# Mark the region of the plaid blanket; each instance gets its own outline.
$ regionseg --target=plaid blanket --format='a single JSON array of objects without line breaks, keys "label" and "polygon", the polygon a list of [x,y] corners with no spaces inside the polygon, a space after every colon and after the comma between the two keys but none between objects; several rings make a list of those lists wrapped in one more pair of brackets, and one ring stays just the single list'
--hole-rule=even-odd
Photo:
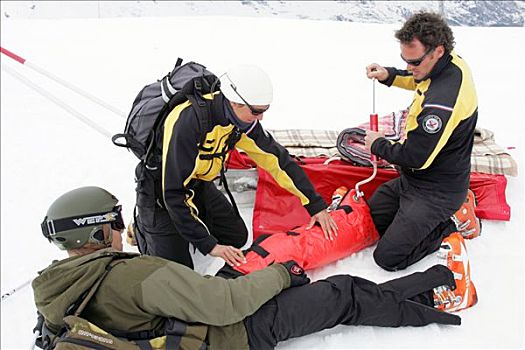
[{"label": "plaid blanket", "polygon": [[[286,129],[284,130],[267,130],[272,134],[276,141],[285,147],[291,155],[302,157],[316,157],[320,156],[333,157],[341,157],[336,147],[337,137],[341,131],[333,130]],[[517,165],[514,159],[500,146],[495,143],[494,133],[489,130],[480,128],[476,128],[475,132],[474,143],[471,160],[471,171],[476,172],[499,175],[517,176]],[[395,112],[393,114],[379,118],[379,124],[380,130],[387,131],[387,134],[397,134],[400,138],[404,138],[404,118],[400,120],[401,130],[394,125],[396,123]],[[367,130],[369,127],[368,122],[358,126]]]},{"label": "plaid blanket", "polygon": [[274,139],[287,149],[291,155],[306,157],[311,157],[324,156],[331,157],[339,155],[336,144],[339,131],[333,130],[320,130],[298,129],[286,129],[282,130],[266,130],[273,135]]},{"label": "plaid blanket", "polygon": [[499,174],[513,176],[518,176],[517,163],[511,156],[504,148],[496,144],[494,134],[492,131],[480,128],[476,128],[475,132],[473,149],[471,159],[471,171],[476,172],[492,174]]}]

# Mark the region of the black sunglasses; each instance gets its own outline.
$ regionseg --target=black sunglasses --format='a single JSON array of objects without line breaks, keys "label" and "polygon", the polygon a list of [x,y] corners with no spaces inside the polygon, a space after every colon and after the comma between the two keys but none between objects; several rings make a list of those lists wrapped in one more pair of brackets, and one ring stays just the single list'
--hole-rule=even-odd
[{"label": "black sunglasses", "polygon": [[241,96],[237,90],[236,86],[232,84],[230,84],[231,87],[234,91],[248,108],[249,108],[252,114],[252,115],[257,116],[262,114],[266,112],[269,108],[269,106],[263,109],[259,109],[255,108],[251,105]]},{"label": "black sunglasses", "polygon": [[113,212],[119,213],[118,214],[118,215],[115,220],[116,221],[112,221],[111,224],[112,229],[117,230],[119,231],[124,229],[126,227],[125,226],[122,215],[122,206],[120,205],[118,205],[113,208]]},{"label": "black sunglasses", "polygon": [[417,59],[409,60],[405,59],[402,55],[400,55],[402,60],[408,64],[414,66],[419,66],[426,57],[435,50],[435,48],[431,48],[424,53],[424,55]]}]

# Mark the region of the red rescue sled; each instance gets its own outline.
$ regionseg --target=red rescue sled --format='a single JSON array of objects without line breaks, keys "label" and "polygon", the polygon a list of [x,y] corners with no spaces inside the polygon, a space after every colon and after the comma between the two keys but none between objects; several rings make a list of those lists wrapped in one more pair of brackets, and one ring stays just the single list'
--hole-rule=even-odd
[{"label": "red rescue sled", "polygon": [[234,268],[241,273],[246,274],[266,267],[272,263],[285,262],[289,260],[294,260],[306,270],[317,268],[348,256],[373,244],[379,239],[379,235],[375,227],[370,214],[369,208],[364,199],[355,197],[355,190],[350,190],[342,200],[337,209],[329,213],[339,227],[338,234],[333,241],[326,239],[321,227],[317,225],[307,231],[306,224],[290,231],[259,236],[246,254],[247,263]]}]

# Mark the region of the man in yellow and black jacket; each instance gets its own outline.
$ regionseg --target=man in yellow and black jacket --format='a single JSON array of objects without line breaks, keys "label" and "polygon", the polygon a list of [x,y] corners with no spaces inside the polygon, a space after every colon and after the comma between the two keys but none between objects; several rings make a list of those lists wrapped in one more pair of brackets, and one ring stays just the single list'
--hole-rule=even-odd
[{"label": "man in yellow and black jacket", "polygon": [[386,140],[380,132],[368,132],[365,141],[372,153],[399,167],[401,177],[383,184],[374,194],[369,201],[371,213],[381,238],[374,253],[374,258],[377,264],[387,270],[403,269],[438,249],[444,237],[457,230],[450,217],[460,208],[466,197],[469,184],[471,165],[470,161],[477,116],[477,98],[470,70],[464,60],[453,51],[454,39],[451,29],[439,15],[430,13],[419,13],[412,16],[396,34],[396,38],[400,41],[401,57],[407,64],[407,71],[383,67],[375,63],[367,66],[367,76],[389,86],[394,86],[415,91],[414,98],[409,108],[406,126],[406,138],[403,143]]},{"label": "man in yellow and black jacket", "polygon": [[312,218],[311,225],[318,221],[329,238],[338,230],[336,224],[326,212],[326,203],[315,190],[302,169],[293,161],[284,147],[279,144],[263,128],[260,121],[272,101],[273,93],[271,82],[266,73],[256,66],[242,65],[232,68],[220,77],[222,91],[202,96],[208,101],[210,118],[207,126],[198,116],[190,101],[178,105],[170,113],[163,124],[162,154],[159,196],[152,194],[156,186],[151,184],[152,179],[145,178],[143,168],[136,171],[139,184],[137,204],[138,208],[137,226],[138,230],[137,239],[140,251],[145,254],[159,256],[193,267],[188,247],[189,242],[203,254],[221,257],[231,265],[242,263],[245,259],[241,250],[247,239],[247,230],[243,221],[225,197],[212,182],[219,175],[230,152],[235,146],[244,151],[262,168],[269,172],[282,187],[297,196]]}]

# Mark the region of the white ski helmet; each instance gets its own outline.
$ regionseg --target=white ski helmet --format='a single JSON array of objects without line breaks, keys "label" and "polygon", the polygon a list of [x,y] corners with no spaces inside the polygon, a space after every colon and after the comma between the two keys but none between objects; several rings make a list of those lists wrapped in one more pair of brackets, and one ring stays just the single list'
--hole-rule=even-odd
[{"label": "white ski helmet", "polygon": [[270,105],[273,99],[273,90],[271,81],[268,75],[260,67],[253,65],[237,65],[227,70],[220,78],[221,86],[221,90],[224,95],[229,101],[241,104],[260,105]]}]

